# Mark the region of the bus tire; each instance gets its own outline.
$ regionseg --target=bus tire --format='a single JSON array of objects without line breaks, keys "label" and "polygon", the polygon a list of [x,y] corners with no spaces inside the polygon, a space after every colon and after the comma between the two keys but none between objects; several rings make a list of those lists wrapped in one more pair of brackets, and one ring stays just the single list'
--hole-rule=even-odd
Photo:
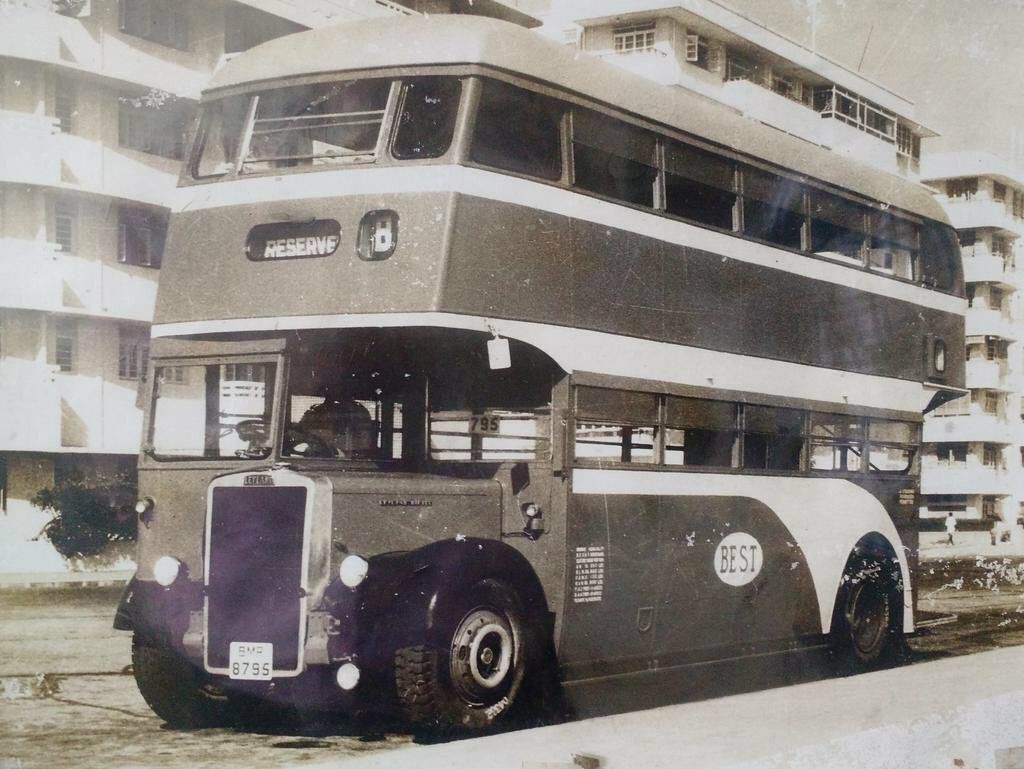
[{"label": "bus tire", "polygon": [[136,635],[133,639],[132,657],[134,677],[138,688],[143,698],[156,715],[173,728],[184,729],[210,728],[227,725],[229,720],[224,696],[207,685],[197,670],[186,660],[166,647],[146,642]]},{"label": "bus tire", "polygon": [[395,656],[395,681],[398,698],[404,716],[414,728],[436,731],[453,730],[479,731],[508,719],[524,702],[524,683],[535,662],[538,633],[525,622],[520,602],[514,592],[499,583],[485,580],[459,596],[445,616],[432,643],[397,649]]},{"label": "bus tire", "polygon": [[891,559],[867,554],[851,557],[843,578],[843,584],[837,598],[833,621],[832,641],[834,650],[844,668],[857,669],[875,669],[895,660],[902,646],[899,619],[901,615],[901,582],[887,573],[886,565]]}]

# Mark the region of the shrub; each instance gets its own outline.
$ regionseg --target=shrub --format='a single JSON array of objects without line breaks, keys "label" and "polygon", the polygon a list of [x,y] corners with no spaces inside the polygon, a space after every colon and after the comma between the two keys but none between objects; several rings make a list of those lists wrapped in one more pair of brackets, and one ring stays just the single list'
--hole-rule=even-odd
[{"label": "shrub", "polygon": [[32,503],[54,514],[41,532],[64,558],[78,558],[95,555],[103,551],[109,543],[135,540],[136,531],[136,517],[134,512],[135,486],[133,479],[126,475],[84,477],[80,474],[74,474],[55,483],[53,487],[40,490],[33,498]]}]

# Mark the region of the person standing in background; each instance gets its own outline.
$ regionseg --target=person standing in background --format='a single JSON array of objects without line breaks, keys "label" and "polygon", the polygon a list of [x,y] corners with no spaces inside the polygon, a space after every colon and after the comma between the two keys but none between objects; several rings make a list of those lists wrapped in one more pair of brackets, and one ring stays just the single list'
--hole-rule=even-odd
[{"label": "person standing in background", "polygon": [[957,524],[953,512],[949,512],[945,521],[945,528],[947,535],[947,544],[951,546],[954,545],[954,533],[956,532]]}]

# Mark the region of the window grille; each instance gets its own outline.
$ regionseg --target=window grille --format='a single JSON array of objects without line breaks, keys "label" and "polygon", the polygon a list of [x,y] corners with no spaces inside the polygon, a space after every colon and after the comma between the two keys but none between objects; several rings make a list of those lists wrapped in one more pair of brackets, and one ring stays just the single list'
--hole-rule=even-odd
[{"label": "window grille", "polygon": [[55,336],[54,363],[62,373],[74,371],[76,339],[76,322],[72,319],[57,319],[55,326]]},{"label": "window grille", "polygon": [[64,252],[72,252],[74,247],[77,212],[76,207],[73,203],[63,200],[59,200],[54,203],[54,232],[52,240],[60,246],[60,250]]}]

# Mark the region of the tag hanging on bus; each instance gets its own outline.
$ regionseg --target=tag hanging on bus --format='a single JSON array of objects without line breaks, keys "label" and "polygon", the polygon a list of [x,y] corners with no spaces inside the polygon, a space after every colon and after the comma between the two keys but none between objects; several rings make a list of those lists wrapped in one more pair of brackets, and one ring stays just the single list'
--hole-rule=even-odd
[{"label": "tag hanging on bus", "polygon": [[509,342],[506,338],[500,337],[496,337],[487,341],[489,367],[493,370],[498,369],[506,369],[511,367],[511,358]]}]

